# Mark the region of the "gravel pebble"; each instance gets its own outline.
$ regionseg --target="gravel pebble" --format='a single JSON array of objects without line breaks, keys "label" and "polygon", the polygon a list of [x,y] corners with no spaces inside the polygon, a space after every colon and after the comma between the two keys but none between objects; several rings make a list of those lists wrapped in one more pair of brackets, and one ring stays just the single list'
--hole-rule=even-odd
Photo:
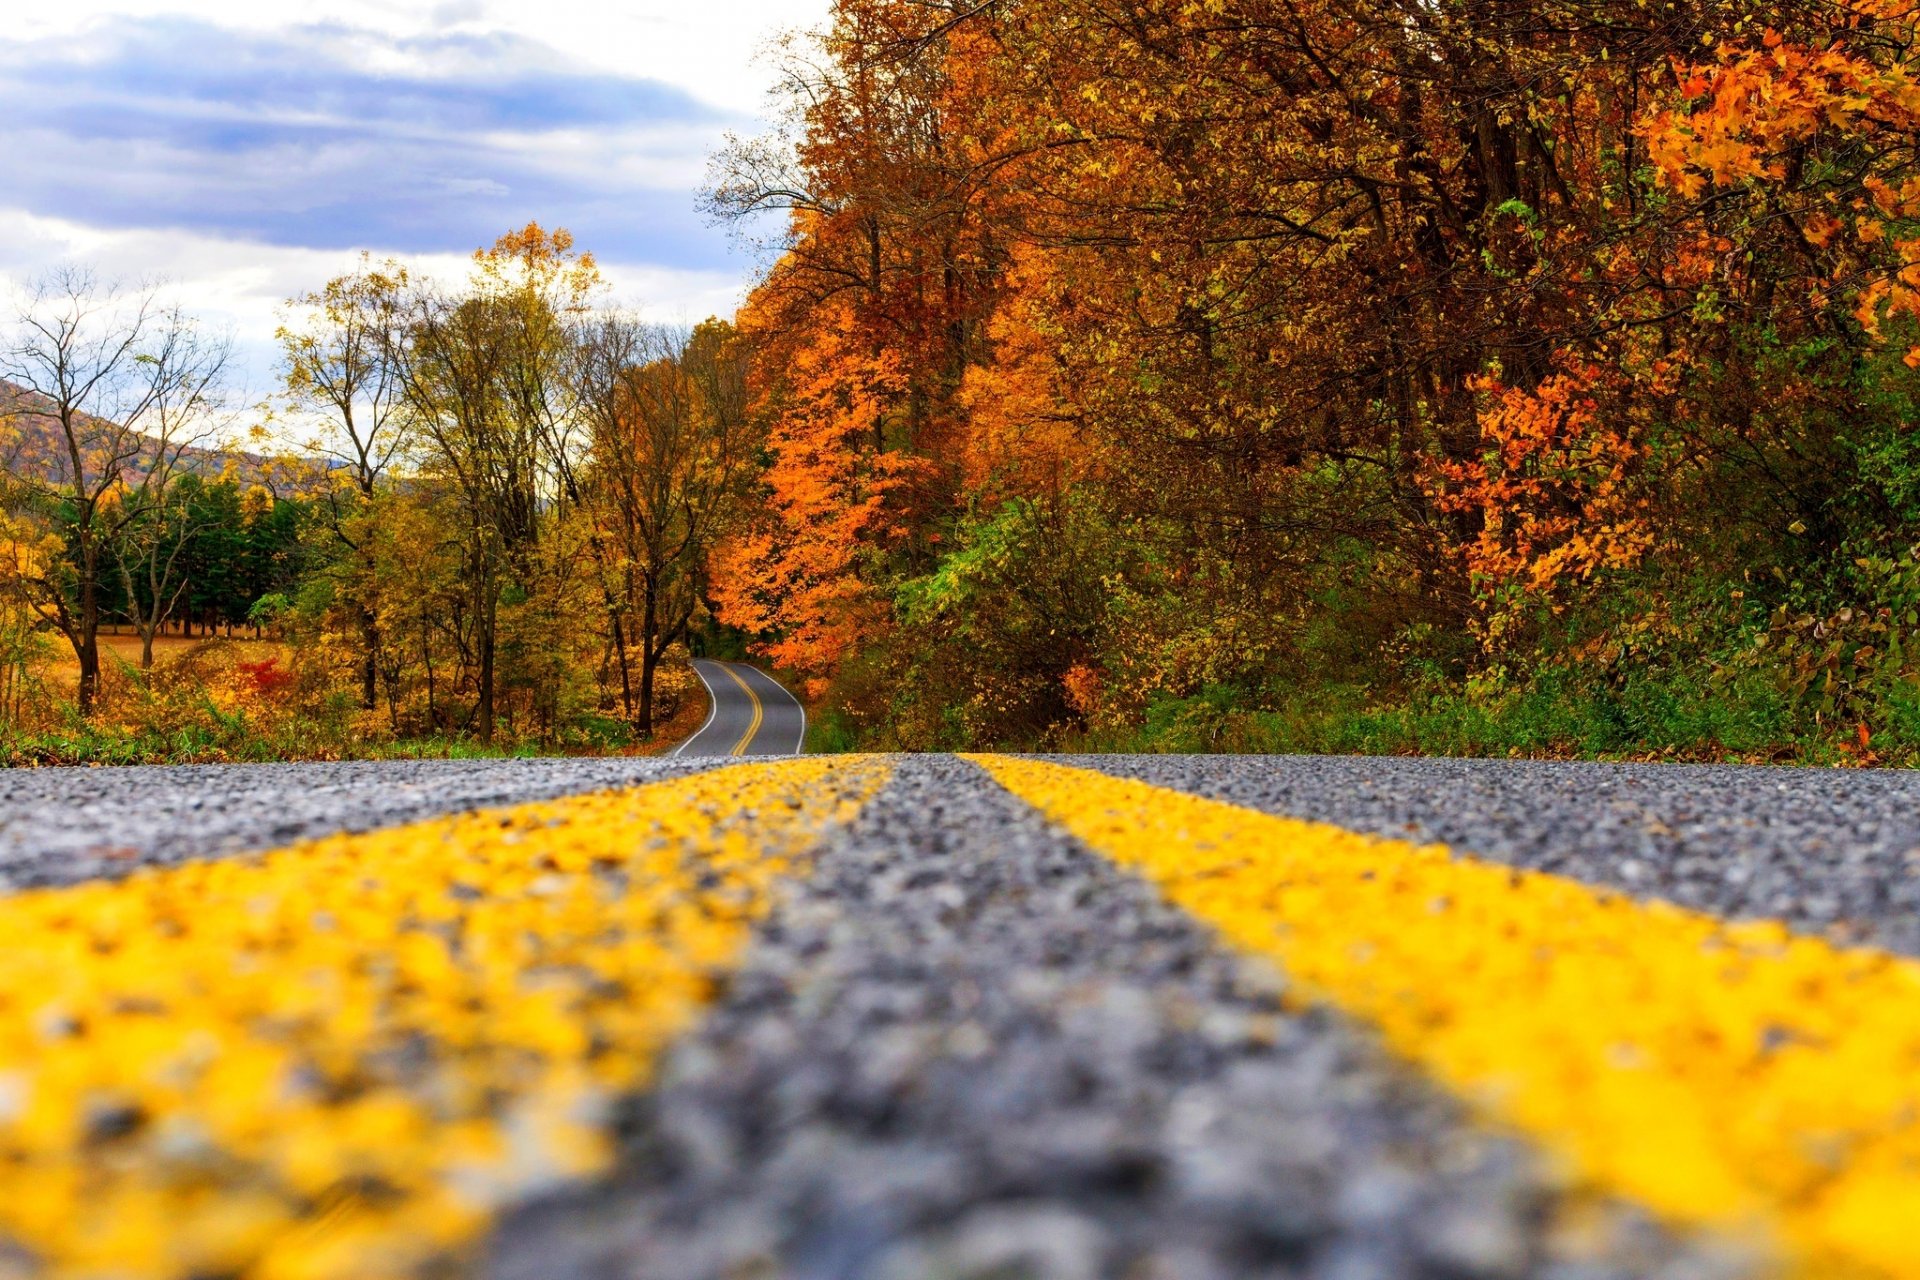
[{"label": "gravel pebble", "polygon": [[949,758],[906,759],[884,793],[845,831],[828,839],[698,1029],[668,1054],[657,1086],[625,1115],[623,1171],[610,1183],[523,1209],[500,1226],[486,1269],[493,1280],[709,1280],[752,1276],[796,1280],[1417,1280],[1424,1277],[1706,1280],[1743,1273],[1739,1259],[1700,1242],[1677,1241],[1621,1205],[1571,1207],[1545,1163],[1521,1145],[1471,1126],[1457,1104],[1385,1058],[1366,1035],[1325,1010],[1286,1011],[1282,976],[1232,952],[1138,881],[1054,831],[966,763]]}]

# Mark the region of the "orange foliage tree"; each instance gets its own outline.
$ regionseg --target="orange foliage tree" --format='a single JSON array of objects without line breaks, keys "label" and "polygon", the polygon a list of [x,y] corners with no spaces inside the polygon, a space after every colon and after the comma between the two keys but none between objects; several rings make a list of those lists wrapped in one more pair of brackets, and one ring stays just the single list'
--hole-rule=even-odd
[{"label": "orange foliage tree", "polygon": [[[1911,5],[1885,0],[1852,0],[1829,11],[1827,23],[1789,33],[1769,27],[1755,40],[1724,40],[1710,61],[1681,66],[1678,84],[1641,124],[1661,185],[1687,200],[1709,199],[1723,210],[1690,224],[1695,236],[1711,236],[1731,223],[1752,235],[1756,223],[1775,223],[1800,252],[1813,301],[1849,303],[1863,332],[1878,339],[1887,316],[1920,316],[1920,236],[1910,228],[1920,213],[1920,175],[1913,171],[1914,138],[1920,131],[1920,88],[1912,45],[1915,11]],[[1722,240],[1711,247],[1731,253],[1748,246]],[[1920,343],[1905,355],[1910,367],[1920,365]]]},{"label": "orange foliage tree", "polygon": [[1480,425],[1485,452],[1472,462],[1440,462],[1433,471],[1435,501],[1441,511],[1468,514],[1481,528],[1463,547],[1463,557],[1486,609],[1485,632],[1490,639],[1501,639],[1529,598],[1554,601],[1574,584],[1588,582],[1599,572],[1633,569],[1653,550],[1658,533],[1642,470],[1649,452],[1632,414],[1604,402],[1624,381],[1581,363],[1554,374],[1529,390],[1510,388],[1489,377],[1474,384],[1487,401]]},{"label": "orange foliage tree", "polygon": [[[864,346],[853,350],[829,337],[794,352],[792,363],[763,374],[762,394],[772,413],[766,446],[771,456],[764,516],[722,544],[715,561],[714,590],[721,617],[748,630],[776,634],[768,652],[780,663],[818,679],[885,630],[886,612],[876,563],[908,540],[904,510],[927,465],[912,453],[886,447],[888,418],[905,393],[895,357]],[[759,332],[751,312],[744,319],[749,337]]]}]

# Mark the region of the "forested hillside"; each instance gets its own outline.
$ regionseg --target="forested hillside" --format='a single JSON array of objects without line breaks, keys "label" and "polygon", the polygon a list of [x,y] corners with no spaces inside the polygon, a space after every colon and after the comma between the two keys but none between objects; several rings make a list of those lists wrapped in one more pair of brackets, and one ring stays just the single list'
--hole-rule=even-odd
[{"label": "forested hillside", "polygon": [[1895,0],[1844,3],[1166,0],[840,0],[821,43],[789,46],[783,128],[718,157],[709,203],[778,252],[738,322],[757,352],[755,402],[771,433],[763,518],[721,546],[712,577],[722,615],[811,682],[833,741],[888,746],[1091,744],[1894,758],[1920,741],[1920,693],[1911,643],[1920,597],[1920,436],[1914,432],[1920,341],[1920,85],[1914,80],[1914,9]]},{"label": "forested hillside", "polygon": [[[209,482],[227,480],[244,487],[257,486],[294,496],[299,487],[312,484],[314,468],[303,460],[276,459],[236,448],[170,442],[142,435],[126,463],[126,476],[134,482],[157,468],[175,467]],[[0,438],[0,465],[9,474],[55,485],[72,483],[75,473],[66,438],[59,427],[57,404],[43,396],[0,378],[0,421],[8,425],[4,438]],[[81,423],[82,430],[101,437],[112,433],[115,424],[103,422]]]}]

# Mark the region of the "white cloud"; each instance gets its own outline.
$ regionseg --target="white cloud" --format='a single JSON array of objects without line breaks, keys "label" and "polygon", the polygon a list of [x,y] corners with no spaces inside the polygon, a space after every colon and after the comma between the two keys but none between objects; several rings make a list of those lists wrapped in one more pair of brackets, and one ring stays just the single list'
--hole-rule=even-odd
[{"label": "white cloud", "polygon": [[[817,25],[830,0],[175,0],[68,0],[10,11],[0,46],[0,96],[9,95],[9,186],[0,192],[0,278],[21,282],[60,262],[88,262],[110,279],[166,278],[184,305],[235,336],[237,371],[255,395],[270,388],[281,302],[350,267],[360,247],[457,276],[476,245],[530,217],[573,228],[597,254],[618,295],[658,318],[685,321],[732,312],[753,265],[691,211],[708,155],[760,111],[773,69],[755,57],[781,29]],[[43,60],[35,41],[57,41],[58,68]]]},{"label": "white cloud", "polygon": [[[816,26],[828,12],[828,0],[725,0],[689,3],[684,0],[480,0],[449,3],[427,0],[74,0],[70,3],[36,5],[9,19],[16,39],[68,34],[108,26],[115,17],[183,16],[203,19],[229,28],[268,31],[303,25],[334,23],[394,37],[452,33],[508,32],[546,45],[569,58],[604,71],[668,82],[720,107],[750,112],[758,109],[769,80],[766,67],[755,65],[755,56],[780,30]],[[383,70],[419,70],[387,62],[405,61],[404,52],[389,44],[367,49]]]},{"label": "white cloud", "polygon": [[[250,398],[262,397],[274,387],[277,353],[273,339],[287,300],[313,290],[332,277],[354,268],[356,252],[268,245],[172,231],[112,230],[0,208],[0,273],[21,284],[39,272],[63,263],[82,263],[96,268],[103,279],[128,284],[163,283],[168,296],[235,341],[234,390]],[[744,282],[735,272],[683,269],[641,262],[601,261],[612,299],[658,321],[692,323],[711,315],[730,315],[743,298]],[[449,282],[462,280],[471,265],[468,253],[404,255],[415,271]]]},{"label": "white cloud", "polygon": [[[8,118],[12,203],[43,215],[114,226],[175,226],[206,234],[281,244],[427,251],[471,247],[531,218],[566,225],[608,256],[645,256],[686,266],[722,266],[725,239],[704,225],[691,206],[707,154],[741,118],[717,110],[670,83],[586,69],[523,37],[503,32],[397,37],[322,27],[248,33],[176,17],[122,20],[112,29],[0,47],[0,117]],[[375,74],[350,46],[380,49],[431,64],[431,69]]]}]

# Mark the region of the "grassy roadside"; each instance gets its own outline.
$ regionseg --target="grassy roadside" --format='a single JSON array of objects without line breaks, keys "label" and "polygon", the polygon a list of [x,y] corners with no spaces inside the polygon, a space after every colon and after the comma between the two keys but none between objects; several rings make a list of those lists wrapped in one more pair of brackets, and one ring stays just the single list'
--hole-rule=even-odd
[{"label": "grassy roadside", "polygon": [[131,732],[82,726],[67,730],[0,733],[0,767],[17,768],[359,760],[524,758],[545,754],[535,743],[484,744],[458,737],[420,738],[351,742],[311,727],[266,734],[236,726],[230,731],[193,727],[174,730]]},{"label": "grassy roadside", "polygon": [[1711,689],[1689,679],[1645,679],[1601,691],[1547,681],[1491,692],[1448,690],[1397,700],[1378,699],[1363,688],[1339,686],[1259,698],[1220,686],[1190,697],[1156,699],[1138,724],[1084,730],[1060,744],[1068,749],[1100,752],[1330,754],[1912,767],[1920,763],[1920,693],[1910,700],[1890,699],[1872,719],[1839,723],[1810,718],[1769,681],[1747,680]]}]

